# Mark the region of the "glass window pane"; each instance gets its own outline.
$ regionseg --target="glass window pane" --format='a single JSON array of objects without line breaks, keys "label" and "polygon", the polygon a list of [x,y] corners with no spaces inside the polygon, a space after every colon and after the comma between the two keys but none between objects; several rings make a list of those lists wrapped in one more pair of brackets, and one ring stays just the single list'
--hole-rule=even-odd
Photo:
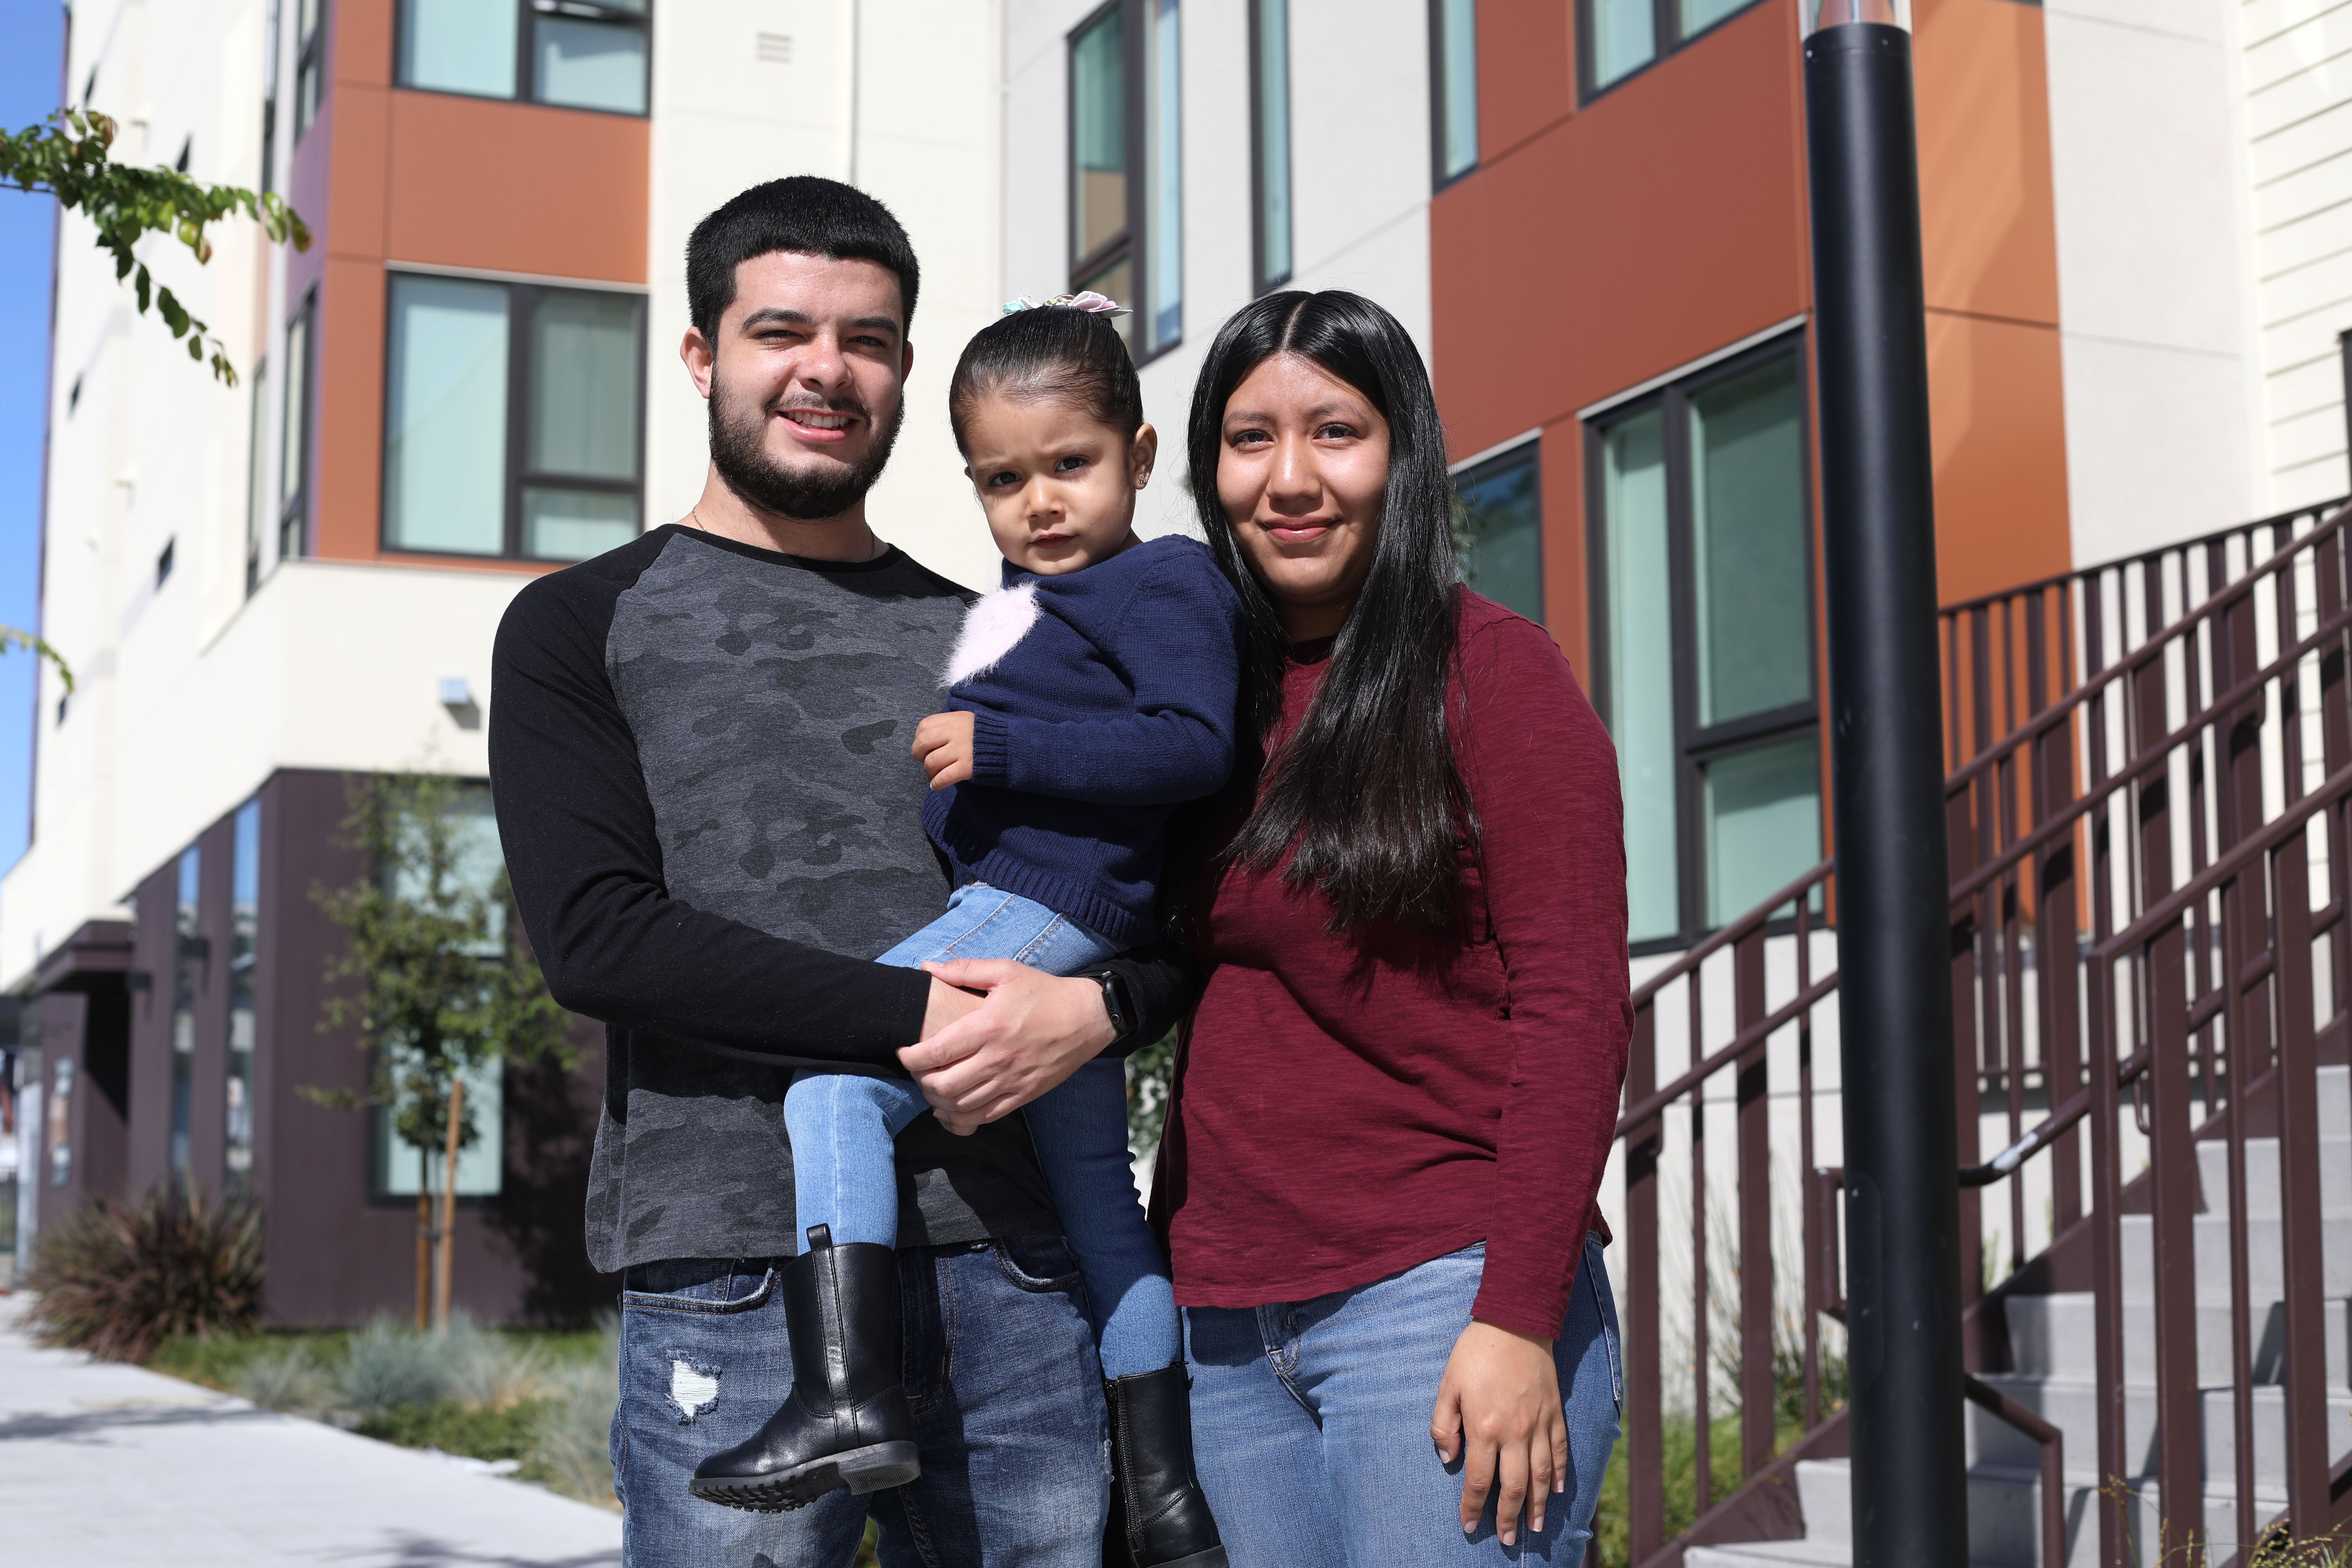
[{"label": "glass window pane", "polygon": [[255,975],[259,882],[258,868],[260,811],[258,800],[249,800],[236,812],[233,822],[231,921],[228,972],[229,1013],[225,1100],[225,1175],[231,1184],[242,1181],[250,1171],[253,1157],[254,1126],[252,1091],[256,1037]]},{"label": "glass window pane", "polygon": [[535,89],[538,100],[550,104],[635,113],[646,112],[645,32],[638,27],[541,16],[536,23]]},{"label": "glass window pane", "polygon": [[308,306],[289,323],[286,359],[286,382],[281,414],[281,503],[290,503],[299,497],[303,489],[307,454],[307,384],[310,362],[308,341],[310,314]]},{"label": "glass window pane", "polygon": [[1625,817],[1630,938],[1635,942],[1673,935],[1681,929],[1676,813],[1676,763],[1673,690],[1673,648],[1663,416],[1654,410],[1612,426],[1603,437],[1602,497],[1607,577],[1608,714],[1619,757]]},{"label": "glass window pane", "polygon": [[1592,80],[1595,88],[1606,86],[1653,60],[1656,53],[1655,14],[1652,0],[1588,0],[1591,23],[1592,43]]},{"label": "glass window pane", "polygon": [[250,594],[257,585],[257,571],[267,521],[272,515],[264,432],[269,411],[268,362],[264,361],[255,366],[248,456],[248,510],[246,542],[247,578],[246,591]]},{"label": "glass window pane", "polygon": [[1679,29],[1682,37],[1686,39],[1752,4],[1754,0],[1680,0]]},{"label": "glass window pane", "polygon": [[639,363],[636,299],[626,295],[544,291],[533,301],[528,464],[532,471],[616,479],[636,478]]},{"label": "glass window pane", "polygon": [[1460,579],[1475,592],[1539,624],[1543,619],[1539,476],[1537,447],[1532,442],[1519,453],[1465,476],[1460,487],[1455,531]]},{"label": "glass window pane", "polygon": [[1260,142],[1258,146],[1260,283],[1286,280],[1292,270],[1291,157],[1287,0],[1257,0],[1258,76],[1256,82]]},{"label": "glass window pane", "polygon": [[638,533],[638,501],[635,496],[531,488],[523,491],[523,551],[532,558],[579,562],[626,543]]},{"label": "glass window pane", "polygon": [[398,79],[404,86],[506,98],[515,94],[519,9],[499,0],[406,0],[403,6]]},{"label": "glass window pane", "polygon": [[1127,131],[1122,8],[1113,8],[1073,42],[1073,258],[1087,258],[1127,230]]},{"label": "glass window pane", "polygon": [[1477,163],[1477,82],[1475,16],[1476,0],[1441,0],[1441,174],[1449,180],[1471,169]]},{"label": "glass window pane", "polygon": [[[1132,300],[1132,269],[1128,258],[1122,257],[1074,283],[1074,290],[1094,290],[1118,301],[1128,302]],[[1112,323],[1130,347],[1134,348],[1135,315],[1111,317]]]},{"label": "glass window pane", "polygon": [[1807,624],[1809,602],[1800,395],[1794,358],[1785,356],[1690,398],[1691,490],[1695,552],[1699,724],[1704,727],[1807,700],[1813,690]]},{"label": "glass window pane", "polygon": [[172,1049],[168,1141],[169,1169],[184,1176],[191,1173],[193,1060],[201,961],[194,942],[199,933],[201,875],[201,855],[198,847],[191,846],[179,857],[174,919],[174,981],[170,1041]]},{"label": "glass window pane", "polygon": [[[490,1196],[501,1192],[503,1159],[503,1063],[488,1062],[464,1075],[466,1120],[475,1128],[475,1142],[460,1150],[457,1166],[456,1194],[460,1196]],[[385,1196],[412,1198],[419,1192],[420,1151],[401,1140],[394,1130],[411,1097],[397,1094],[393,1104],[373,1107],[379,1190]],[[437,1195],[444,1188],[445,1155],[436,1148],[423,1162],[426,1190]]]},{"label": "glass window pane", "polygon": [[1819,751],[1811,732],[1802,738],[1719,759],[1706,764],[1704,798],[1708,925],[1714,928],[1746,912],[1821,859]]},{"label": "glass window pane", "polygon": [[509,292],[505,286],[445,279],[402,277],[394,279],[385,451],[385,540],[398,548],[495,554],[504,550]]},{"label": "glass window pane", "polygon": [[1178,0],[1148,0],[1150,24],[1146,37],[1147,206],[1148,264],[1144,279],[1150,297],[1146,317],[1148,345],[1155,350],[1175,342],[1182,332],[1182,204],[1181,154],[1181,29]]}]

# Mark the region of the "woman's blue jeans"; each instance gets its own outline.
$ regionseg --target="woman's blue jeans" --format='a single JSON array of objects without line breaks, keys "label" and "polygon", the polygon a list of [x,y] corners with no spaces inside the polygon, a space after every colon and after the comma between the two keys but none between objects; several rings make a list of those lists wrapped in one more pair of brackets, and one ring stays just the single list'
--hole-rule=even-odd
[{"label": "woman's blue jeans", "polygon": [[1608,1462],[1620,1431],[1622,1386],[1618,1326],[1598,1237],[1589,1238],[1555,1353],[1570,1441],[1569,1490],[1547,1498],[1546,1528],[1505,1547],[1497,1538],[1492,1497],[1476,1530],[1465,1534],[1459,1524],[1464,1461],[1442,1464],[1430,1439],[1431,1420],[1444,1368],[1469,1318],[1484,1267],[1483,1242],[1354,1290],[1250,1309],[1184,1309],[1198,1471],[1234,1568],[1379,1568],[1396,1563],[1581,1563]]},{"label": "woman's blue jeans", "polygon": [[[1105,1377],[1160,1371],[1181,1354],[1177,1315],[1166,1265],[1136,1194],[1128,1144],[1124,1067],[1118,1059],[1097,1059],[1025,1108],[1028,1128],[1067,1238],[1083,1271]],[[919,1088],[905,1080],[803,1071],[786,1093],[785,1118],[792,1148],[799,1232],[825,1224],[834,1241],[897,1244],[898,1192],[890,1141],[929,1108]],[[881,963],[913,967],[931,959],[1013,959],[1054,973],[1068,973],[1107,959],[1118,950],[1088,928],[1034,901],[976,882],[956,889],[946,914],[880,957]]]}]

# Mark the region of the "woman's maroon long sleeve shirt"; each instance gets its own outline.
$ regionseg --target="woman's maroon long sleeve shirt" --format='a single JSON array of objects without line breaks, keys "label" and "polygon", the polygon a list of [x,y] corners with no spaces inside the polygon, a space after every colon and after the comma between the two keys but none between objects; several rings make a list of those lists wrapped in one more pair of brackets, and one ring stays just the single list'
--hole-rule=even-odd
[{"label": "woman's maroon long sleeve shirt", "polygon": [[[1595,1199],[1618,1112],[1631,1028],[1621,798],[1614,748],[1559,649],[1541,627],[1463,590],[1451,739],[1480,829],[1464,869],[1465,931],[1441,937],[1397,931],[1334,935],[1320,891],[1286,888],[1278,872],[1230,869],[1205,893],[1195,932],[1209,978],[1188,1037],[1181,1090],[1169,1114],[1156,1206],[1167,1225],[1180,1302],[1240,1308],[1303,1300],[1370,1282],[1484,1239],[1486,1261],[1473,1315],[1504,1328],[1550,1338],[1562,1324],[1586,1232],[1601,1225]],[[1286,677],[1279,735],[1303,716],[1328,658],[1325,646],[1300,648]]]}]

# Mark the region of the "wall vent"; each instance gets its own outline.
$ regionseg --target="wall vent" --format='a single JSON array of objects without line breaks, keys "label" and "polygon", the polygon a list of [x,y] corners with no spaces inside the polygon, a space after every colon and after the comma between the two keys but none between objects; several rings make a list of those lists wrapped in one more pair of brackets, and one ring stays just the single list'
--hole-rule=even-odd
[{"label": "wall vent", "polygon": [[789,65],[793,62],[793,40],[792,36],[761,31],[755,37],[755,57],[760,63]]}]

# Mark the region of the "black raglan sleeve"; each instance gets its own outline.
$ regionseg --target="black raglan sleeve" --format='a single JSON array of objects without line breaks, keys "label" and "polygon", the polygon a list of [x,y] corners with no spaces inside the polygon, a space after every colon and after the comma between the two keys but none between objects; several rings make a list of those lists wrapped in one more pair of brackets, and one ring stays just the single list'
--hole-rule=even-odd
[{"label": "black raglan sleeve", "polygon": [[924,973],[833,954],[695,908],[667,895],[654,815],[635,742],[606,674],[604,650],[614,605],[639,566],[628,550],[530,583],[509,606],[496,637],[488,721],[491,781],[501,839],[522,921],[554,999],[572,1011],[614,1025],[762,1056],[897,1068],[895,1050],[919,1039],[931,981]]}]

